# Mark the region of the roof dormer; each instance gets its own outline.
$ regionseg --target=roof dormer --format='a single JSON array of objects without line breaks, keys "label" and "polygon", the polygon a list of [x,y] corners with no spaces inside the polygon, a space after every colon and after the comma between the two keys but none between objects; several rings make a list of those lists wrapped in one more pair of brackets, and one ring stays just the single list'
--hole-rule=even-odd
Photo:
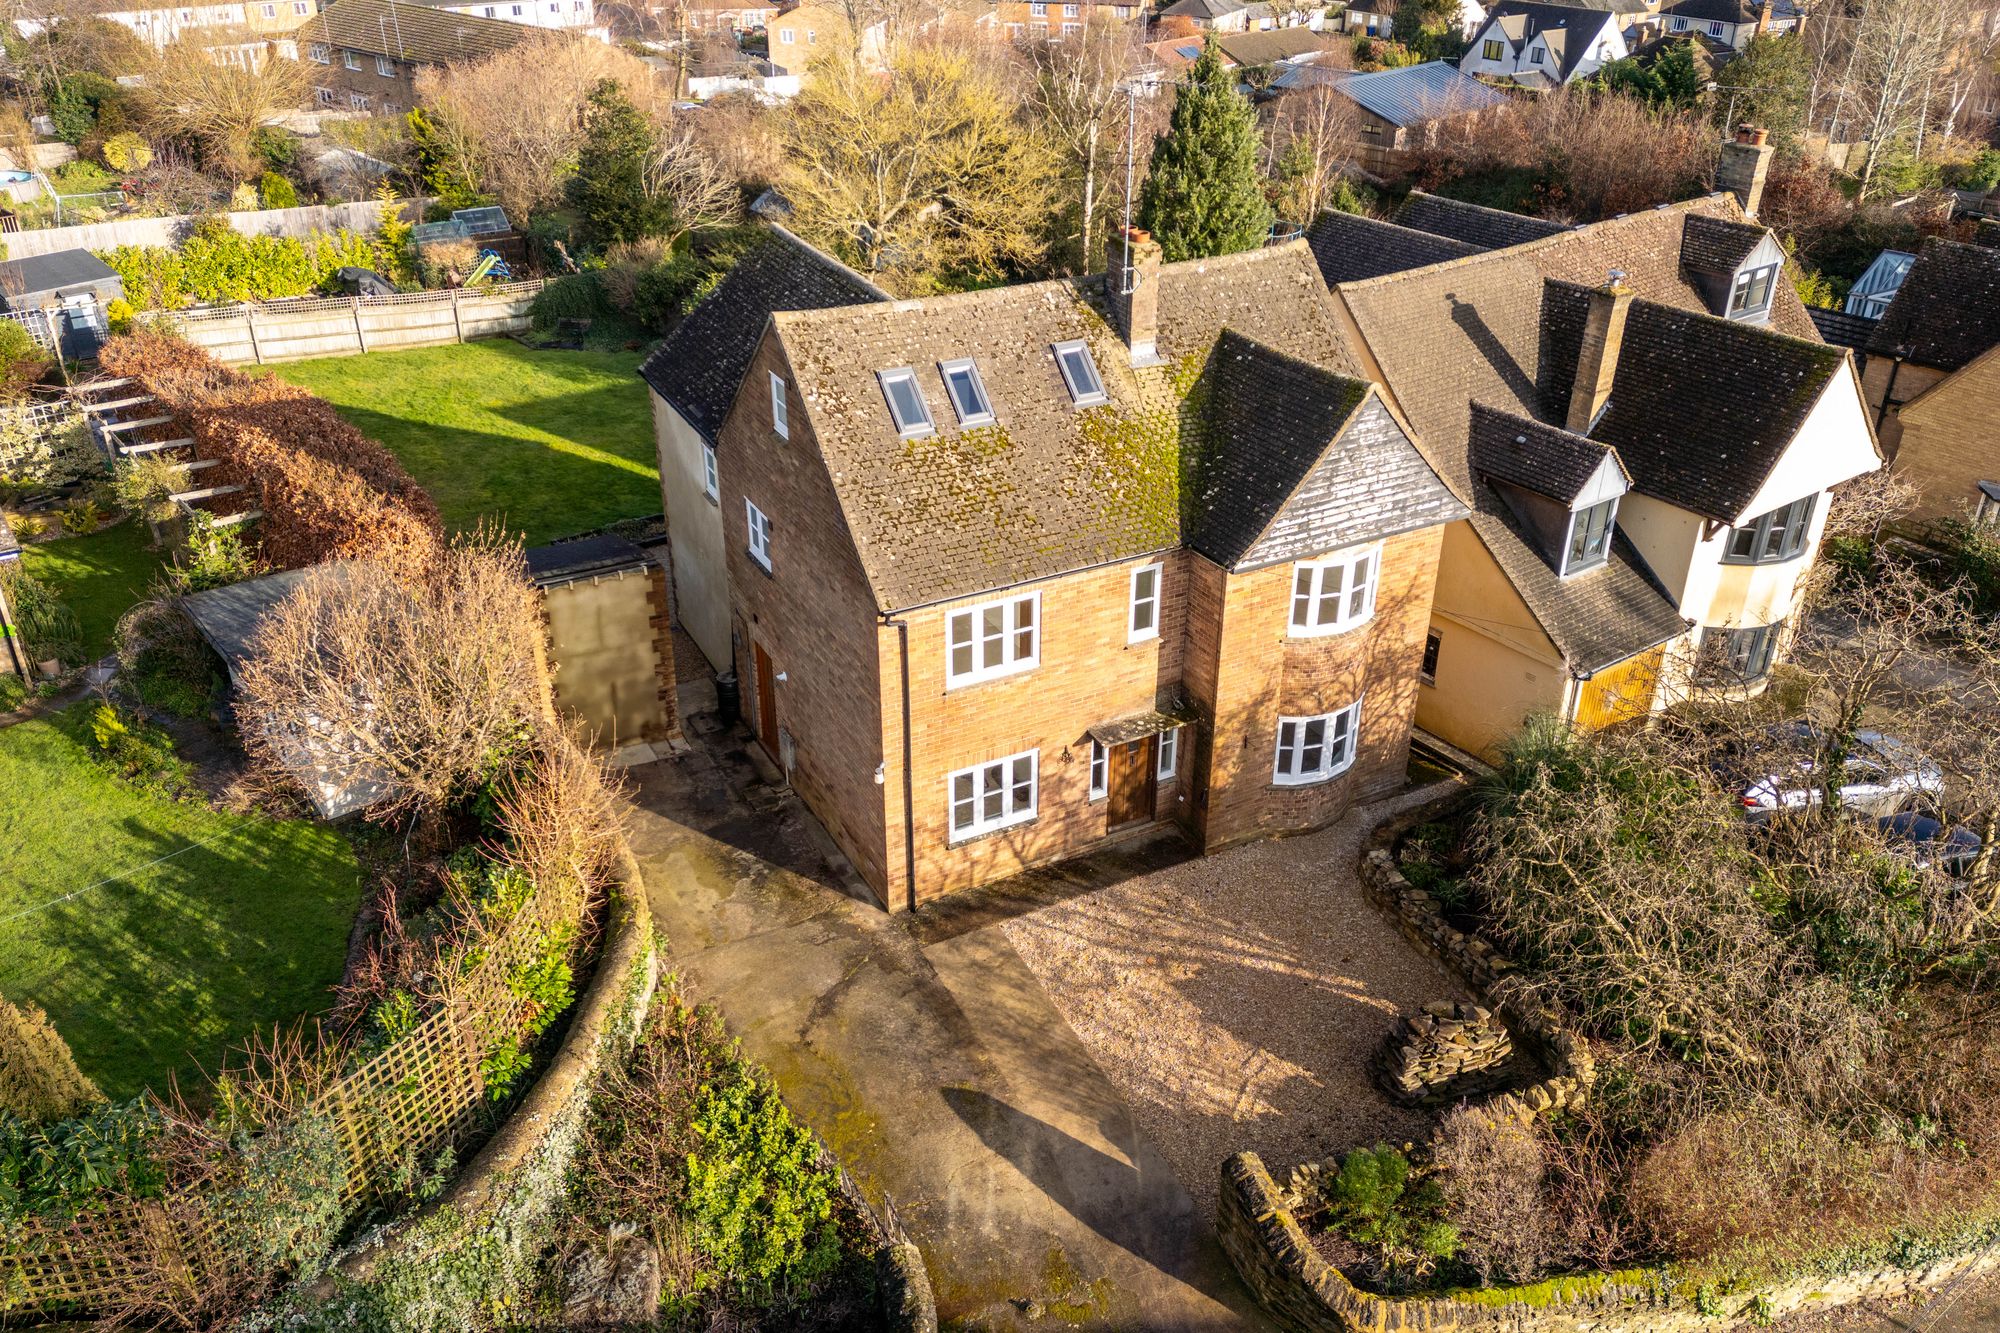
[{"label": "roof dormer", "polygon": [[1683,226],[1681,262],[1708,305],[1711,314],[1759,325],[1768,321],[1787,255],[1769,230],[1752,224],[1731,222],[1690,213]]},{"label": "roof dormer", "polygon": [[1577,434],[1475,402],[1471,407],[1470,462],[1472,473],[1493,487],[1519,521],[1542,556],[1564,578],[1605,564],[1615,532],[1617,507],[1632,481],[1615,449]]}]

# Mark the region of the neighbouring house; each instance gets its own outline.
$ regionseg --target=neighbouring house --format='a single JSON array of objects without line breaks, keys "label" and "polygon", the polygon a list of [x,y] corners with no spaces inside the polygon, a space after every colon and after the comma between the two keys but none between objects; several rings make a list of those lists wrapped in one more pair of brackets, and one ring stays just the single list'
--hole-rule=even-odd
[{"label": "neighbouring house", "polygon": [[[1393,0],[1360,0],[1346,6],[1335,21],[1339,31],[1351,35],[1391,37],[1396,6]],[[1487,7],[1476,0],[1458,0],[1458,28],[1462,37],[1470,38],[1485,21]]]},{"label": "neighbouring house", "polygon": [[317,99],[322,107],[394,116],[416,106],[415,76],[420,69],[461,61],[475,61],[511,48],[526,38],[530,30],[521,23],[477,17],[391,0],[338,0],[298,30],[301,57],[310,65]]},{"label": "neighbouring house", "polygon": [[[1338,38],[1304,25],[1256,32],[1226,34],[1215,40],[1225,69],[1240,69],[1247,72],[1282,68],[1290,65],[1315,63],[1344,45]],[[1205,39],[1198,36],[1150,42],[1146,48],[1160,68],[1175,75],[1201,57]]]},{"label": "neighbouring house", "polygon": [[[1341,217],[1312,230],[1362,363],[1473,512],[1446,530],[1416,718],[1419,726],[1469,751],[1491,755],[1526,716],[1541,712],[1596,726],[1661,708],[1696,684],[1754,693],[1784,653],[1802,582],[1814,561],[1832,489],[1881,463],[1851,352],[1823,344],[1779,268],[1783,253],[1731,194],[1721,195],[1455,255],[1409,234],[1426,228]],[[1466,218],[1431,235],[1461,247],[1498,228],[1478,209],[1426,195],[1405,222]],[[1726,147],[1724,178],[1756,180],[1768,143]],[[1401,259],[1411,268],[1378,273],[1350,257],[1378,229],[1381,269]]]},{"label": "neighbouring house", "polygon": [[1174,18],[1187,20],[1200,30],[1221,33],[1240,33],[1273,27],[1268,4],[1238,0],[1175,0],[1157,14],[1160,19]]},{"label": "neighbouring house", "polygon": [[595,11],[595,0],[475,0],[400,0],[404,4],[420,5],[452,14],[492,19],[539,28],[577,31],[606,41],[610,41],[610,28],[600,22]]},{"label": "neighbouring house", "polygon": [[[183,38],[196,43],[221,63],[254,70],[273,54],[286,58],[297,58],[293,34],[320,8],[319,0],[243,0],[182,6],[150,4],[137,0],[107,4],[86,11],[96,17],[123,26],[160,53]],[[12,25],[21,37],[33,37],[45,29],[43,18],[15,18]]]},{"label": "neighbouring house", "polygon": [[1078,35],[1091,22],[1129,23],[1144,20],[1145,5],[1137,3],[1119,3],[1114,0],[1052,0],[995,0],[990,13],[995,32],[1011,41]]},{"label": "neighbouring house", "polygon": [[1121,239],[1111,281],[1058,280],[923,299],[774,313],[719,434],[720,490],[737,660],[746,663],[746,709],[759,740],[883,904],[897,909],[1153,830],[1176,828],[1204,848],[1319,826],[1402,785],[1441,529],[1466,513],[1346,351],[1328,294],[1302,241],[1200,262],[1162,264],[1158,247],[1141,231]]},{"label": "neighbouring house", "polygon": [[[65,356],[75,359],[93,357],[108,333],[107,306],[125,295],[120,277],[106,263],[87,250],[75,249],[0,261],[0,307],[11,313],[47,312]],[[36,333],[49,331],[46,325]]]},{"label": "neighbouring house", "polygon": [[1740,51],[1756,36],[1763,33],[1782,33],[1796,31],[1802,23],[1802,9],[1794,0],[1678,0],[1662,10],[1669,35],[1701,35]]},{"label": "neighbouring house", "polygon": [[649,387],[668,535],[676,618],[718,673],[736,669],[729,624],[729,594],[717,446],[719,432],[774,311],[885,301],[891,298],[864,278],[776,226],[740,257],[726,278],[648,356],[637,372]]},{"label": "neighbouring house", "polygon": [[1933,238],[1925,241],[1868,342],[1865,380],[1878,431],[1895,467],[1922,489],[1916,517],[1989,517],[1995,508],[1983,486],[2000,483],[2000,434],[1994,427],[2000,396],[2000,368],[1992,351],[2000,344],[2000,249]]},{"label": "neighbouring house", "polygon": [[1410,150],[1424,145],[1428,135],[1449,122],[1475,117],[1506,103],[1506,96],[1463,74],[1448,61],[1433,61],[1413,66],[1365,73],[1316,64],[1287,64],[1271,83],[1271,94],[1279,98],[1327,87],[1354,103],[1358,109],[1361,164],[1372,173],[1385,174],[1400,170]]},{"label": "neighbouring house", "polygon": [[1459,69],[1469,76],[1531,88],[1549,88],[1587,79],[1601,68],[1632,53],[1626,32],[1632,20],[1627,12],[1524,0],[1501,0],[1492,7],[1459,63]]},{"label": "neighbouring house", "polygon": [[1917,257],[1907,251],[1883,250],[1850,288],[1844,307],[1847,313],[1879,321],[1884,316]]},{"label": "neighbouring house", "polygon": [[779,4],[742,3],[738,0],[689,0],[680,8],[688,30],[696,32],[725,32],[734,33],[767,27],[770,21],[780,14]]},{"label": "neighbouring house", "polygon": [[802,76],[810,62],[831,51],[853,49],[867,68],[880,69],[886,44],[886,21],[876,21],[864,29],[858,48],[854,47],[845,15],[837,9],[819,5],[804,5],[776,17],[767,24],[768,59],[781,75]]}]

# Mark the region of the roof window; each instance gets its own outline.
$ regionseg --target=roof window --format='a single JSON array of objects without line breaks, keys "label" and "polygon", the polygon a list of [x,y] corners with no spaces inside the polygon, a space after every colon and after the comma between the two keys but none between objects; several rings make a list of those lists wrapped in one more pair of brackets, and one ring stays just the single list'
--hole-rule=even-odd
[{"label": "roof window", "polygon": [[975,364],[970,358],[939,363],[939,369],[961,427],[989,424],[994,420],[994,414]]},{"label": "roof window", "polygon": [[1107,402],[1108,396],[1087,344],[1082,339],[1053,345],[1053,350],[1065,382],[1074,402],[1080,407]]},{"label": "roof window", "polygon": [[893,419],[900,435],[906,438],[934,433],[935,428],[929,410],[923,399],[914,373],[908,366],[879,372],[878,377]]}]

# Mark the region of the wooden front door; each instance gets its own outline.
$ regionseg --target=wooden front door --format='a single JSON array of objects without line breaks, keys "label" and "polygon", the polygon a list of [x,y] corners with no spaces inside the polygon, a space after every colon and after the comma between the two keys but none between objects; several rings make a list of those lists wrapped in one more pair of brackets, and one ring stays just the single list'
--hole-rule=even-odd
[{"label": "wooden front door", "polygon": [[1108,787],[1108,827],[1115,828],[1152,818],[1155,800],[1154,736],[1113,746],[1109,756]]},{"label": "wooden front door", "polygon": [[759,739],[774,760],[779,752],[774,672],[770,657],[761,644],[753,644]]}]

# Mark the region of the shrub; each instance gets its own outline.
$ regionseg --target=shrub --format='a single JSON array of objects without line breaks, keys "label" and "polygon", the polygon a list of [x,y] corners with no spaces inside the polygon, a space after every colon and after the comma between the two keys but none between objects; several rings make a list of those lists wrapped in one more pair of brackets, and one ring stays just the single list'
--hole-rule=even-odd
[{"label": "shrub", "polygon": [[1543,1198],[1544,1157],[1537,1129],[1512,1120],[1492,1121],[1477,1111],[1460,1108],[1446,1115],[1432,1144],[1431,1161],[1437,1170],[1444,1214],[1462,1242],[1461,1258],[1476,1272],[1482,1284],[1490,1284],[1496,1277],[1519,1284],[1540,1277],[1559,1256],[1560,1247],[1553,1218]]},{"label": "shrub", "polygon": [[53,489],[69,486],[102,473],[103,461],[80,418],[55,423],[37,422],[29,413],[0,410],[0,477],[33,489]]},{"label": "shrub", "polygon": [[261,300],[310,295],[325,288],[338,268],[350,266],[372,267],[375,258],[369,238],[353,231],[320,232],[305,238],[242,234],[217,217],[200,222],[180,247],[119,246],[98,256],[119,274],[128,300],[150,309],[178,309],[194,303]]},{"label": "shrub", "polygon": [[79,499],[64,506],[61,512],[61,521],[64,531],[71,535],[82,535],[95,531],[102,521],[103,516],[95,502],[89,499]]},{"label": "shrub", "polygon": [[128,334],[134,330],[136,313],[130,302],[122,298],[115,298],[107,304],[105,313],[109,332],[114,335]]},{"label": "shrub", "polygon": [[73,612],[61,602],[55,591],[47,584],[22,570],[15,563],[0,567],[0,588],[4,588],[15,622],[15,627],[30,660],[38,664],[52,660],[71,665],[80,664],[83,655],[81,626]]},{"label": "shrub", "polygon": [[133,456],[120,461],[114,470],[113,493],[120,507],[148,522],[156,524],[172,521],[178,509],[170,497],[183,489],[185,472],[172,461],[156,453]]},{"label": "shrub", "polygon": [[1933,524],[1924,536],[1936,555],[1927,570],[1933,581],[1944,587],[1957,586],[1961,595],[1974,609],[1987,614],[2000,610],[2000,537],[1991,528],[1960,519],[1943,519]]},{"label": "shrub", "polygon": [[694,1247],[714,1262],[724,1276],[754,1292],[767,1291],[780,1282],[810,1284],[828,1274],[839,1257],[837,1240],[831,1228],[832,1196],[828,1174],[819,1164],[819,1146],[807,1129],[797,1123],[768,1079],[739,1066],[734,1076],[705,1087],[697,1103],[692,1123],[697,1145],[687,1159],[687,1233]]},{"label": "shrub", "polygon": [[261,176],[258,183],[259,202],[264,209],[287,209],[299,206],[297,190],[290,180],[276,172],[267,170]]},{"label": "shrub", "polygon": [[117,628],[117,653],[124,681],[146,706],[183,717],[197,717],[207,713],[216,678],[209,649],[189,620],[172,601],[145,601],[122,618]]},{"label": "shrub", "polygon": [[190,516],[190,529],[174,564],[168,571],[168,578],[178,592],[197,593],[243,581],[259,572],[259,563],[249,554],[239,526],[219,527],[206,511],[194,510]]},{"label": "shrub", "polygon": [[75,1216],[102,1206],[109,1197],[148,1199],[160,1197],[166,1180],[156,1152],[163,1125],[160,1116],[143,1098],[124,1103],[107,1104],[83,1116],[35,1127],[10,1115],[0,1114],[0,1221],[12,1222],[31,1215]]},{"label": "shrub", "polygon": [[537,295],[531,307],[531,314],[534,327],[545,330],[554,328],[561,319],[601,319],[612,313],[604,291],[603,280],[598,272],[588,271],[564,276],[546,285]]},{"label": "shrub", "polygon": [[1380,1143],[1373,1148],[1358,1148],[1346,1154],[1337,1173],[1320,1177],[1316,1205],[1324,1211],[1327,1224],[1338,1233],[1373,1250],[1373,1274],[1389,1291],[1404,1291],[1429,1274],[1439,1261],[1454,1257],[1461,1246],[1456,1231],[1443,1217],[1443,1197],[1433,1181],[1411,1181],[1412,1166],[1402,1151]]},{"label": "shrub", "polygon": [[125,131],[111,136],[105,140],[101,152],[104,161],[114,170],[122,174],[136,172],[150,165],[153,159],[152,149],[145,139],[136,133]]},{"label": "shrub", "polygon": [[171,739],[162,731],[115,704],[101,701],[92,711],[90,718],[89,743],[92,754],[114,775],[138,787],[169,798],[180,798],[192,789],[192,769],[174,753]]}]

